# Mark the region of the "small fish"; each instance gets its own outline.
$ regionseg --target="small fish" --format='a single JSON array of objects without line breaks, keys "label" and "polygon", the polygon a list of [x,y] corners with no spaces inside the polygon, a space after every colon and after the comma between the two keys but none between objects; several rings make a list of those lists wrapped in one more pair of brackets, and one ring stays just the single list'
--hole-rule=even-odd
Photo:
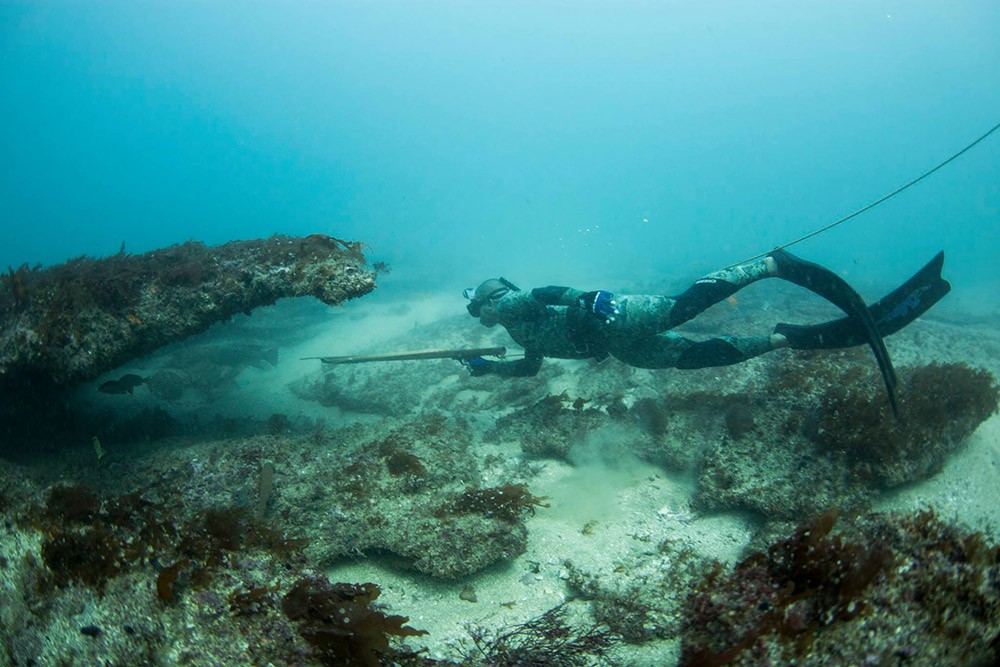
[{"label": "small fish", "polygon": [[110,380],[103,383],[97,388],[99,392],[110,394],[133,394],[135,386],[144,385],[147,383],[147,379],[135,374],[127,374],[116,380]]}]

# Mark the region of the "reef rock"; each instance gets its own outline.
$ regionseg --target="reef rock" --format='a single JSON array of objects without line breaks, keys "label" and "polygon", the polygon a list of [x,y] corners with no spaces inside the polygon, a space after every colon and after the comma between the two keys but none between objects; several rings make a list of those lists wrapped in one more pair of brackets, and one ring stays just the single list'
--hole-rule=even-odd
[{"label": "reef rock", "polygon": [[745,415],[726,416],[724,435],[708,443],[697,476],[696,508],[709,512],[739,509],[755,511],[772,519],[792,520],[819,514],[830,507],[859,511],[884,490],[927,479],[941,470],[948,459],[964,445],[970,435],[997,410],[1000,391],[993,373],[958,363],[899,367],[901,421],[895,421],[874,375],[850,361],[860,350],[811,358],[793,372],[771,379],[765,394],[744,396]]},{"label": "reef rock", "polygon": [[479,463],[471,447],[473,435],[467,423],[431,413],[396,427],[374,439],[358,444],[359,434],[349,429],[325,437],[318,449],[325,453],[318,461],[292,464],[300,471],[318,467],[329,471],[326,478],[292,480],[276,504],[276,513],[288,512],[285,529],[314,538],[304,552],[313,562],[326,563],[367,554],[396,559],[400,566],[443,579],[461,578],[522,554],[527,546],[526,518],[534,513],[536,507],[546,507],[545,499],[532,496],[524,484],[508,483],[486,487]]},{"label": "reef rock", "polygon": [[25,382],[69,385],[89,380],[130,360],[207,329],[212,324],[283,298],[311,295],[330,305],[366,294],[375,288],[374,272],[367,269],[360,242],[347,242],[321,234],[302,237],[273,236],[267,239],[231,242],[214,248],[193,241],[139,255],[119,254],[101,259],[82,257],[54,267],[9,269],[0,282],[0,384],[12,389]]},{"label": "reef rock", "polygon": [[778,664],[817,665],[997,665],[1000,630],[1000,602],[997,585],[999,548],[985,536],[945,522],[927,510],[916,514],[867,515],[836,531],[837,512],[827,512],[741,561],[730,572],[720,564],[710,570],[682,605],[681,665],[755,665]]}]

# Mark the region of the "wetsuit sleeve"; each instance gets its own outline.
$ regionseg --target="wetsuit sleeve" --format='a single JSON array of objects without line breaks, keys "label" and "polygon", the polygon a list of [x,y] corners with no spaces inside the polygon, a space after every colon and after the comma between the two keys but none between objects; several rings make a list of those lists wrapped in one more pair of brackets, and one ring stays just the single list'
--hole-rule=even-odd
[{"label": "wetsuit sleeve", "polygon": [[582,291],[567,287],[557,286],[548,286],[531,290],[531,296],[542,304],[554,306],[574,306],[579,304],[579,300],[585,293]]},{"label": "wetsuit sleeve", "polygon": [[533,292],[518,291],[509,293],[495,303],[498,321],[506,327],[519,322],[529,322],[538,320],[546,316],[546,305],[534,298]]}]

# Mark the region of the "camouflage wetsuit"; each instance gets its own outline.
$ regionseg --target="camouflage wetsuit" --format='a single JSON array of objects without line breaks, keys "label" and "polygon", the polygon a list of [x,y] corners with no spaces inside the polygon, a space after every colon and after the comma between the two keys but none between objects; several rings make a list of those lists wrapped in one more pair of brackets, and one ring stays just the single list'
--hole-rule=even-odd
[{"label": "camouflage wetsuit", "polygon": [[480,320],[486,326],[503,325],[514,340],[525,349],[524,359],[507,362],[488,362],[488,372],[505,376],[529,376],[537,373],[544,357],[578,359],[614,357],[627,364],[642,368],[676,368],[689,369],[738,363],[776,349],[771,336],[722,337],[701,341],[694,341],[669,331],[751,283],[772,276],[764,259],[712,273],[698,281],[682,294],[675,297],[656,295],[616,295],[618,314],[614,321],[607,322],[579,305],[584,292],[566,287],[547,287],[524,291],[510,291],[481,311]]}]

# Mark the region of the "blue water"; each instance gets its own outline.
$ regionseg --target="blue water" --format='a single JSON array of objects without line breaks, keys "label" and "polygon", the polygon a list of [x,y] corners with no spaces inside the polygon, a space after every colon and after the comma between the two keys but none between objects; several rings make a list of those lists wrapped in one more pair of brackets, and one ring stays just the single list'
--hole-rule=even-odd
[{"label": "blue water", "polygon": [[[458,289],[499,272],[518,283],[615,288],[614,281],[703,273],[775,246],[850,213],[937,164],[1000,120],[1000,2],[543,2],[131,3],[5,2],[0,5],[0,226],[0,266],[58,262],[82,254],[136,253],[194,238],[212,243],[270,235],[321,233],[368,242],[371,257],[392,265],[385,289]],[[929,179],[841,228],[796,247],[799,253],[845,271],[864,293],[898,282],[943,248],[958,303],[1000,293],[995,263],[1000,242],[1000,135],[994,136]]]}]

